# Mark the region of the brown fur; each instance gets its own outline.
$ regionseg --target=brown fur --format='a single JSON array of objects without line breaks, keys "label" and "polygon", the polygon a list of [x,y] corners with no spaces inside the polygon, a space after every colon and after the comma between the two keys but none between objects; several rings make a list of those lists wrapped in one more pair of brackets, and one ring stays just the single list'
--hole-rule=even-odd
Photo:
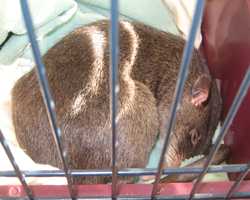
[{"label": "brown fur", "polygon": [[[102,20],[88,25],[75,30],[50,49],[43,58],[47,71],[48,80],[55,100],[58,122],[62,132],[64,148],[68,151],[69,165],[71,169],[86,169],[109,168],[111,164],[111,139],[109,93],[109,43],[108,39],[109,21]],[[166,132],[165,127],[173,97],[183,49],[185,41],[180,38],[169,33],[163,32],[136,22],[131,23],[122,21],[120,25],[120,48],[119,79],[120,89],[118,107],[118,131],[117,135],[118,149],[118,168],[145,168],[151,150],[157,138],[159,131],[161,138]],[[214,83],[211,89],[209,100],[204,106],[196,107],[190,103],[191,89],[194,83],[203,73],[203,67],[196,49],[193,55],[189,74],[180,108],[178,111],[176,124],[171,138],[169,150],[166,154],[165,166],[178,166],[181,160],[204,152],[210,145],[213,133],[217,125],[220,111],[220,101],[217,89]],[[13,120],[18,141],[35,162],[50,164],[54,166],[61,167],[53,139],[46,112],[40,92],[35,72],[34,69],[18,81],[13,90]],[[86,183],[98,181],[98,178],[81,180]],[[102,60],[95,55],[104,55]],[[103,49],[103,54],[97,51]],[[131,71],[127,70],[131,67]]]}]

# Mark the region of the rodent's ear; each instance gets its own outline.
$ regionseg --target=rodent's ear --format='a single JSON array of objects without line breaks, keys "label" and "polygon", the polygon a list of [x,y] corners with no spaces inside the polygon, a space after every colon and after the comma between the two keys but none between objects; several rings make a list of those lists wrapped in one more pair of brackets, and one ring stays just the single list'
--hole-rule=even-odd
[{"label": "rodent's ear", "polygon": [[192,129],[189,133],[191,137],[191,142],[193,146],[196,146],[201,138],[201,136],[196,128]]},{"label": "rodent's ear", "polygon": [[195,106],[199,106],[203,103],[207,101],[208,98],[211,85],[211,80],[210,76],[206,74],[202,74],[202,75],[198,77],[198,78],[195,82],[193,86],[192,85],[191,96],[192,96],[191,101]]}]

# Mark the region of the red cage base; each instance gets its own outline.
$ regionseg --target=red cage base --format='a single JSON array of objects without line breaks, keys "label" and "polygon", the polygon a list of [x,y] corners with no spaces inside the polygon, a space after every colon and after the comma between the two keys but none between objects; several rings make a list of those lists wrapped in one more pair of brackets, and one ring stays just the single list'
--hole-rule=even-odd
[{"label": "red cage base", "polygon": [[[35,197],[46,198],[52,197],[55,198],[65,197],[69,197],[68,189],[66,185],[55,186],[47,185],[40,185],[38,186],[30,186],[32,190]],[[77,196],[82,197],[98,197],[96,196],[111,197],[111,185],[103,185],[82,185],[76,186],[77,192]],[[160,187],[159,195],[168,196],[185,195],[189,195],[191,191],[193,184],[191,183],[171,183],[167,184],[161,184]],[[149,196],[151,193],[152,185],[140,184],[128,184],[126,185],[120,185],[118,188],[118,196]],[[233,182],[211,182],[209,183],[202,183],[200,188],[199,193],[222,194],[226,194]],[[25,197],[25,192],[21,186],[7,185],[9,186],[0,186],[0,197]],[[244,181],[241,185],[237,192],[250,192],[250,181]]]}]

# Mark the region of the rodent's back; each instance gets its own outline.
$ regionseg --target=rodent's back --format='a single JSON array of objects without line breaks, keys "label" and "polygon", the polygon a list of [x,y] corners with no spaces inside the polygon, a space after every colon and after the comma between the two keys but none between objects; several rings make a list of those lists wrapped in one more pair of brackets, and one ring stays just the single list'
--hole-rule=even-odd
[{"label": "rodent's back", "polygon": [[[59,125],[62,130],[64,145],[69,154],[70,167],[75,169],[106,168],[110,167],[111,161],[111,140],[110,117],[109,58],[110,54],[109,47],[109,21],[102,20],[77,29],[64,38],[47,52],[43,58],[46,68],[49,82],[55,102]],[[155,142],[159,127],[159,119],[157,107],[163,100],[168,106],[172,100],[183,49],[185,42],[179,37],[155,29],[136,22],[121,21],[119,25],[120,29],[119,80],[120,85],[118,119],[118,158],[119,166],[128,167],[145,167],[151,148]],[[56,166],[61,166],[57,154],[37,80],[34,69],[18,81],[13,90],[13,100],[12,104],[14,125],[19,143],[35,161]],[[200,74],[200,63],[197,52],[195,50],[192,61],[191,70],[185,88],[184,94],[189,94],[191,86]]]},{"label": "rodent's back", "polygon": [[[47,52],[43,58],[44,63],[46,67],[48,79],[55,102],[58,119],[58,124],[62,131],[63,144],[69,155],[69,167],[75,169],[86,169],[109,168],[111,165],[111,138],[109,96],[109,66],[108,23],[103,21],[77,29],[64,38]],[[120,43],[123,49],[120,55],[119,75],[123,77],[120,81],[120,92],[118,106],[118,133],[117,137],[118,147],[118,166],[123,168],[130,167],[145,167],[149,153],[155,141],[158,131],[158,125],[156,103],[155,99],[150,90],[143,84],[133,80],[130,76],[129,64],[130,54],[133,49],[129,49],[132,44],[132,38],[126,35],[127,39]],[[37,162],[48,164],[58,167],[62,167],[58,156],[51,131],[34,69],[21,78],[16,84],[12,92],[12,106],[13,120],[18,141],[31,157]]]}]

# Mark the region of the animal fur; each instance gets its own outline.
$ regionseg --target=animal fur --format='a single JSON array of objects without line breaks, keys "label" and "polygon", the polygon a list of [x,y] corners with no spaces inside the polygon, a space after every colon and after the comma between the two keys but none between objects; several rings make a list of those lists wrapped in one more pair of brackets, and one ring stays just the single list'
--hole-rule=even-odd
[{"label": "animal fur", "polygon": [[[78,28],[65,37],[47,52],[43,57],[50,86],[55,102],[58,123],[62,133],[63,146],[68,153],[68,162],[71,169],[98,169],[111,167],[111,137],[109,69],[110,64],[109,29],[109,21],[103,20]],[[118,169],[125,168],[145,168],[151,150],[156,141],[159,132],[161,140],[166,132],[165,128],[169,115],[185,41],[179,37],[153,28],[137,22],[120,21],[119,25],[120,33],[119,39],[120,43],[119,62],[119,86],[117,144],[117,163]],[[206,103],[197,107],[190,102],[193,84],[204,74],[204,66],[197,51],[194,50],[189,73],[181,103],[177,113],[176,124],[170,139],[170,144],[165,161],[164,166],[178,166],[182,160],[207,151],[210,145],[213,134],[218,122],[220,113],[220,99],[214,80],[211,85],[210,95]],[[49,164],[58,167],[62,167],[56,148],[34,69],[17,81],[12,93],[12,106],[13,120],[18,141],[34,161],[45,164]],[[105,178],[82,178],[79,182],[88,183],[105,182]]]}]

